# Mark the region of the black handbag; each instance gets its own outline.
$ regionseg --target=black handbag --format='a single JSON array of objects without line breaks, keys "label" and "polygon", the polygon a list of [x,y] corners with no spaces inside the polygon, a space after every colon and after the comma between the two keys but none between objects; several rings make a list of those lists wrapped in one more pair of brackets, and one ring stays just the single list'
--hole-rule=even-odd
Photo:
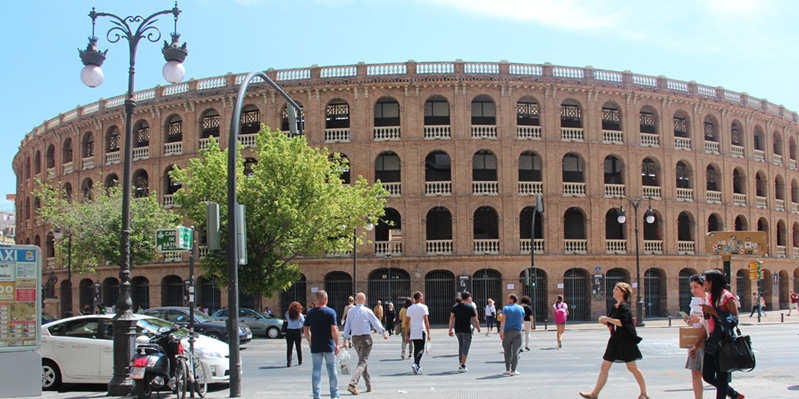
[{"label": "black handbag", "polygon": [[719,364],[719,370],[723,372],[742,371],[748,372],[753,370],[756,365],[755,355],[752,350],[750,336],[746,336],[742,335],[740,329],[736,328],[737,333],[737,337],[729,337],[719,342],[717,353]]}]

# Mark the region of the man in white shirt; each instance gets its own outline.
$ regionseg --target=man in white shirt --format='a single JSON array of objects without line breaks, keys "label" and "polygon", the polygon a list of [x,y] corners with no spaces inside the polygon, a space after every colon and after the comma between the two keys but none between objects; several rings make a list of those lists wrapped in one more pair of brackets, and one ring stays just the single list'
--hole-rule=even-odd
[{"label": "man in white shirt", "polygon": [[415,303],[406,310],[406,320],[410,327],[405,333],[405,340],[410,339],[413,344],[414,364],[410,365],[415,374],[423,373],[419,364],[423,355],[425,342],[425,338],[429,341],[431,340],[430,333],[430,329],[428,317],[429,313],[428,307],[423,304],[424,298],[423,294],[419,291],[414,293],[413,298]]},{"label": "man in white shirt", "polygon": [[347,316],[343,335],[345,339],[352,337],[353,348],[355,348],[359,358],[358,365],[353,374],[347,390],[354,395],[358,395],[357,385],[362,374],[366,385],[366,392],[371,392],[373,387],[368,369],[367,361],[373,345],[373,340],[370,334],[372,328],[383,335],[384,339],[388,339],[388,334],[375,315],[372,310],[364,306],[366,302],[366,297],[364,293],[358,293],[355,298],[356,306],[349,310]]}]

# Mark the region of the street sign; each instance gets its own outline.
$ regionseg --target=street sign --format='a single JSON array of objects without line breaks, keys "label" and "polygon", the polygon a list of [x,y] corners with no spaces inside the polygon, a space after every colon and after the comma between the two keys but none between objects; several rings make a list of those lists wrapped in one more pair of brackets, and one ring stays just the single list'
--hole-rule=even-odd
[{"label": "street sign", "polygon": [[768,254],[768,235],[766,232],[754,231],[733,231],[731,232],[710,232],[706,234],[705,245],[706,243],[706,250],[709,254],[726,256],[737,255],[745,255],[764,256]]},{"label": "street sign", "polygon": [[164,252],[187,251],[192,249],[193,237],[193,230],[182,226],[179,226],[173,229],[156,229],[156,252]]},{"label": "street sign", "polygon": [[759,269],[758,264],[758,262],[752,262],[748,264],[748,269],[751,271],[756,271]]},{"label": "street sign", "polygon": [[749,275],[749,279],[752,280],[759,280],[760,278],[760,273],[756,271],[754,272],[750,272]]}]

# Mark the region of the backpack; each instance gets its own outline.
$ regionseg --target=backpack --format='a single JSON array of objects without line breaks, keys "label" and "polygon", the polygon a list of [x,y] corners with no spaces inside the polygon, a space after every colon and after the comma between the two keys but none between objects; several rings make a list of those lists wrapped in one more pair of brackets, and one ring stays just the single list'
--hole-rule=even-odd
[{"label": "backpack", "polygon": [[555,321],[557,324],[561,324],[566,323],[568,314],[567,313],[567,307],[568,306],[563,303],[560,304],[555,306],[558,306],[555,311]]}]

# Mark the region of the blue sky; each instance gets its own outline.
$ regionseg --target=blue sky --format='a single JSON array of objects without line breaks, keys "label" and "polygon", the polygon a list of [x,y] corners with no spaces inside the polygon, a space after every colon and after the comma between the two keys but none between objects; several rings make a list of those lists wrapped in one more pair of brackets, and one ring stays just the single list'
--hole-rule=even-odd
[{"label": "blue sky", "polygon": [[[181,0],[178,30],[188,44],[187,79],[259,70],[348,64],[417,61],[473,61],[537,63],[619,70],[720,86],[779,104],[799,112],[797,17],[799,2],[771,0],[676,0],[667,2],[592,0]],[[88,12],[93,8],[122,16],[153,13],[174,6],[172,1],[33,0],[7,2],[3,8],[6,18],[0,28],[7,60],[0,64],[3,91],[0,100],[6,145],[0,147],[0,209],[11,210],[4,194],[15,193],[16,180],[11,165],[23,136],[44,121],[82,105],[123,94],[126,89],[128,53],[126,42],[109,44],[104,35],[111,26],[108,20],[98,20],[97,34],[101,49],[109,49],[103,86],[90,90],[79,81],[81,65],[76,48],[84,48],[92,29]],[[136,90],[163,85],[161,43],[140,43],[136,68]],[[168,15],[156,23],[166,38],[174,25]]]}]

